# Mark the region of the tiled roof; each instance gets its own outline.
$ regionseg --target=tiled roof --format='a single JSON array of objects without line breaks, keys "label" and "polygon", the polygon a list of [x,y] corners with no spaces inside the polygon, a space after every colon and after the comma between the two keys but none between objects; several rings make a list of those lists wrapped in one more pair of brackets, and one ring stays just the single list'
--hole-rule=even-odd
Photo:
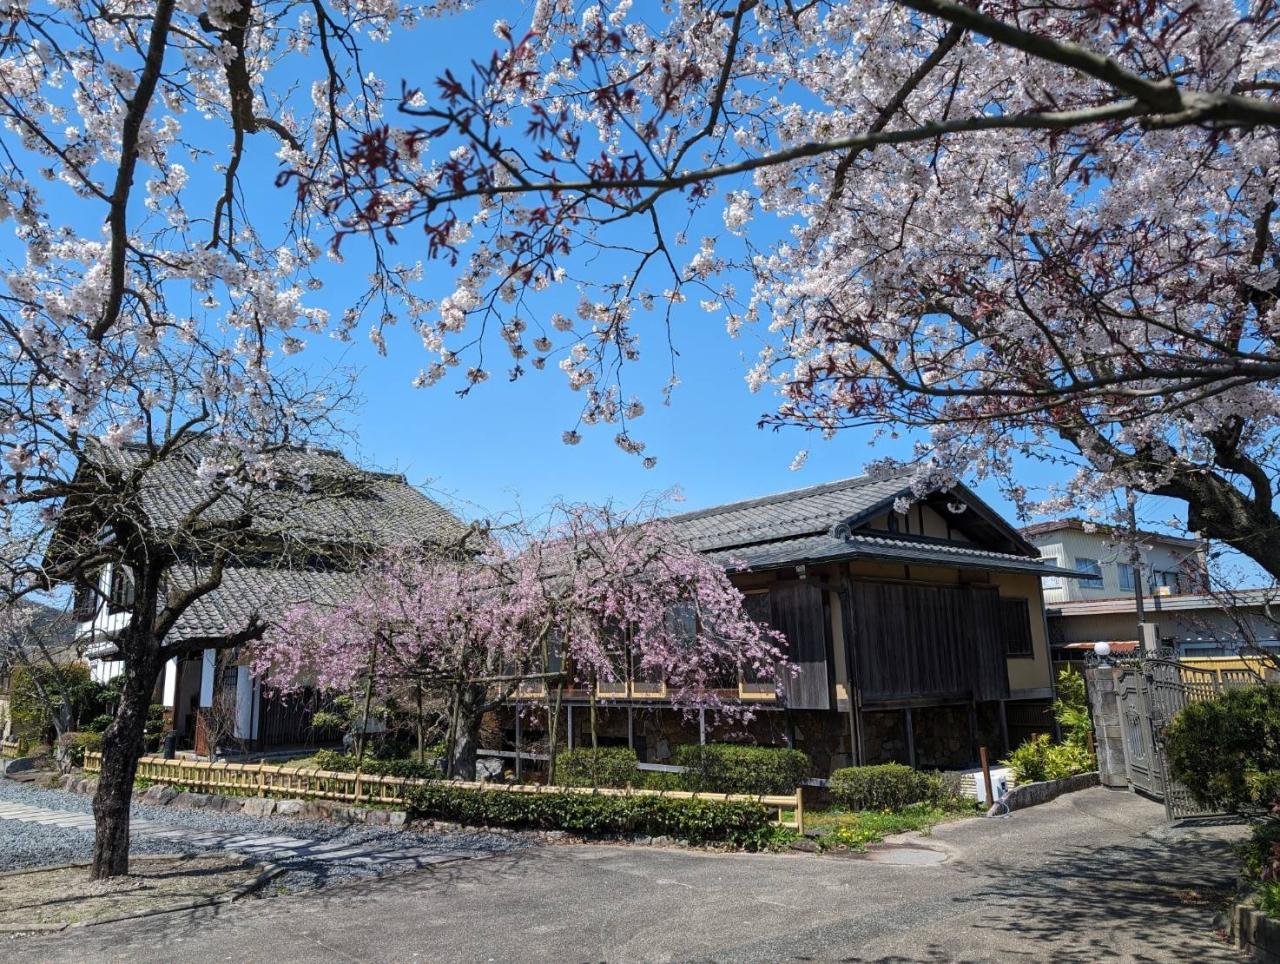
[{"label": "tiled roof", "polygon": [[964,543],[853,531],[846,538],[828,533],[782,540],[753,546],[712,551],[707,554],[728,568],[760,570],[803,564],[855,559],[883,560],[913,564],[931,564],[999,571],[1025,572],[1081,578],[1082,574],[1048,564],[1026,556],[987,550]]},{"label": "tiled roof", "polygon": [[[213,505],[199,512],[201,520],[231,519],[248,508],[260,532],[285,534],[292,539],[319,543],[382,546],[409,541],[444,543],[458,538],[468,528],[460,519],[407,483],[403,476],[360,469],[335,451],[294,447],[275,454],[280,481],[272,486],[254,485],[243,493],[228,491]],[[154,525],[176,527],[209,497],[211,488],[196,475],[199,461],[212,447],[197,443],[148,468],[142,486],[144,507]],[[146,451],[131,447],[113,449],[99,446],[94,456],[112,468],[125,471],[146,461]]]},{"label": "tiled roof", "polygon": [[184,612],[166,638],[167,642],[218,639],[244,630],[255,618],[268,623],[278,619],[293,603],[308,602],[323,606],[340,603],[353,596],[358,586],[358,576],[342,571],[292,570],[251,567],[228,567],[224,572],[221,586],[196,601]]},{"label": "tiled roof", "polygon": [[669,519],[691,546],[700,550],[712,551],[826,532],[836,525],[862,515],[910,491],[910,475],[904,473],[884,478],[862,476],[678,515]]}]

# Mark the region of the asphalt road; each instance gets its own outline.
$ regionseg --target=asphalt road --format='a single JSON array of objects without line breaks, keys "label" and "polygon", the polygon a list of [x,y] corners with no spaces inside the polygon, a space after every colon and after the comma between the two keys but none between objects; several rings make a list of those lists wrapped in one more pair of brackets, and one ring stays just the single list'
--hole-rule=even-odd
[{"label": "asphalt road", "polygon": [[941,827],[923,843],[946,854],[944,863],[903,865],[868,859],[801,855],[720,855],[663,848],[596,846],[548,846],[377,882],[336,886],[313,894],[255,900],[231,906],[0,943],[0,959],[28,961],[363,961],[830,960],[851,961],[1237,961],[1241,958],[1214,933],[1213,917],[1231,890],[1236,867],[1227,845],[1242,832],[1236,827],[1165,829],[1162,807],[1126,793],[1094,789],[998,820],[969,819]]}]

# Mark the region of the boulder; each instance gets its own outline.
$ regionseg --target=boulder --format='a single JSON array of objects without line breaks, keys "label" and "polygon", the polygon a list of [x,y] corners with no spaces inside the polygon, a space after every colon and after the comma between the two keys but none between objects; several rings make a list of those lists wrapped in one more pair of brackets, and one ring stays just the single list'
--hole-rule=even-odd
[{"label": "boulder", "polygon": [[209,794],[183,791],[177,794],[172,802],[172,806],[191,809],[205,809],[209,807],[211,799]]},{"label": "boulder", "polygon": [[161,806],[167,806],[179,795],[178,791],[169,785],[161,784],[155,784],[147,789],[142,796],[142,802],[150,805]]},{"label": "boulder", "polygon": [[406,826],[408,818],[408,811],[400,810],[393,810],[388,813],[388,825],[393,828],[398,829],[402,829]]},{"label": "boulder", "polygon": [[306,801],[293,799],[287,800],[280,800],[276,802],[275,811],[277,815],[296,817],[304,814],[306,805]]},{"label": "boulder", "polygon": [[242,811],[245,815],[258,818],[267,818],[275,812],[277,803],[274,799],[262,797],[253,797],[244,799]]},{"label": "boulder", "polygon": [[810,853],[815,853],[819,852],[821,848],[815,840],[806,837],[802,837],[791,842],[789,846],[791,850]]},{"label": "boulder", "polygon": [[371,809],[364,812],[364,823],[372,825],[379,825],[386,826],[389,822],[389,811],[377,809]]}]

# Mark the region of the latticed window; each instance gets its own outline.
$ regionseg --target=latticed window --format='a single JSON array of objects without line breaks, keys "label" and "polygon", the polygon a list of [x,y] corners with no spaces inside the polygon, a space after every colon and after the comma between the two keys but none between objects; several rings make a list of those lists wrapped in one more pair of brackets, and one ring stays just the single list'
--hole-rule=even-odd
[{"label": "latticed window", "polygon": [[134,580],[132,574],[127,567],[118,564],[112,567],[108,597],[108,612],[113,614],[131,610],[134,602]]},{"label": "latticed window", "polygon": [[1002,636],[1004,643],[1006,656],[1027,658],[1035,656],[1030,624],[1030,607],[1027,599],[999,599]]}]

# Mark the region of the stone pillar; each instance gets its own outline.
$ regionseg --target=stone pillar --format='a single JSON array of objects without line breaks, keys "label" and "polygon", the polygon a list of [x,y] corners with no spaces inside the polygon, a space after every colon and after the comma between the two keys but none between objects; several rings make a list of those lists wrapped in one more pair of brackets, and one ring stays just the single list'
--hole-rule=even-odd
[{"label": "stone pillar", "polygon": [[1085,673],[1087,690],[1094,724],[1095,742],[1100,779],[1103,786],[1125,788],[1129,786],[1125,757],[1122,725],[1117,690],[1121,669],[1109,666],[1087,667]]}]

